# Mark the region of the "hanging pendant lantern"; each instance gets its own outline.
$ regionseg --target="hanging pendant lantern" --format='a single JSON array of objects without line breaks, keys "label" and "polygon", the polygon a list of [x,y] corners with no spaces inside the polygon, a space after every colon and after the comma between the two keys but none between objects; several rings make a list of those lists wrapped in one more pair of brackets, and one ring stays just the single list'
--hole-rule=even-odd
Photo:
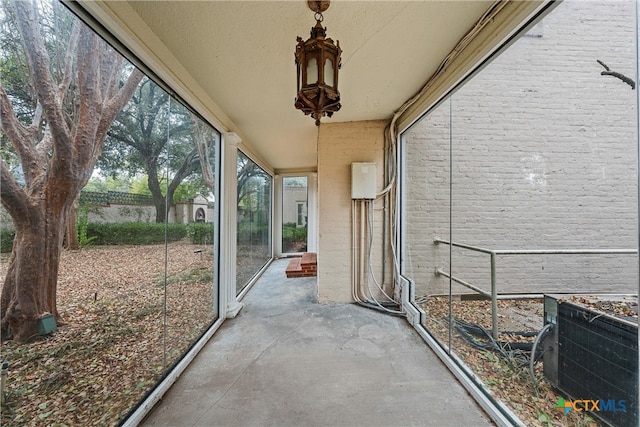
[{"label": "hanging pendant lantern", "polygon": [[333,39],[326,38],[326,28],[322,27],[323,18],[322,14],[329,6],[330,1],[307,1],[309,8],[315,12],[316,25],[311,30],[309,40],[303,41],[301,37],[297,37],[297,44],[295,54],[295,59],[297,70],[297,96],[295,100],[295,108],[315,119],[315,124],[319,127],[321,117],[326,116],[330,117],[341,108],[338,86],[338,71],[341,66],[341,51],[338,40],[334,45]]}]

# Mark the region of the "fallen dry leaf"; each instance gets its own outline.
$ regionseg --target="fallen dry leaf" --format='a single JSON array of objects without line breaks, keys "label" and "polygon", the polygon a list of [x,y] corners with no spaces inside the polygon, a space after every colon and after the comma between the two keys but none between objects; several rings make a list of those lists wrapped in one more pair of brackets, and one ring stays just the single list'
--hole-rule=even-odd
[{"label": "fallen dry leaf", "polygon": [[[80,251],[62,252],[58,286],[58,306],[64,321],[53,334],[34,343],[20,344],[9,341],[2,344],[0,357],[10,363],[7,384],[6,403],[2,408],[0,424],[4,426],[77,425],[118,425],[123,419],[213,321],[213,254],[210,249],[194,255],[194,250],[202,247],[183,242],[175,242],[168,245],[168,263],[165,276],[165,245],[90,247]],[[4,274],[6,259],[0,265],[0,275]]]},{"label": "fallen dry leaf", "polygon": [[[511,409],[526,426],[574,426],[595,427],[599,424],[586,413],[573,411],[566,415],[555,408],[560,396],[543,377],[541,361],[536,364],[535,374],[539,384],[535,384],[529,373],[529,358],[516,351],[505,351],[505,355],[495,351],[474,347],[455,330],[450,335],[448,330],[449,299],[445,297],[421,298],[423,308],[427,314],[425,325],[439,340],[449,346],[452,350],[480,379],[495,397]],[[498,300],[498,309],[501,314],[498,323],[498,331],[536,332],[543,328],[543,304],[541,300]],[[487,300],[467,300],[465,301],[452,301],[451,312],[455,318],[491,331],[491,303]],[[497,340],[512,343],[534,342],[535,336],[524,336],[512,333],[502,333]]]}]

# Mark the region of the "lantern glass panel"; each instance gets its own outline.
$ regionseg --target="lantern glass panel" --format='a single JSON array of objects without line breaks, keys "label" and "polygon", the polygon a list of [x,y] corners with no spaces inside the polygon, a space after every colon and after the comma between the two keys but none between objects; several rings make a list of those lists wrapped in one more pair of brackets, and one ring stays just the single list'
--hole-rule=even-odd
[{"label": "lantern glass panel", "polygon": [[324,65],[324,80],[325,84],[331,87],[334,87],[334,70],[333,61],[331,58],[327,58]]},{"label": "lantern glass panel", "polygon": [[315,57],[311,57],[313,58],[309,58],[307,65],[306,80],[306,84],[308,85],[317,84],[318,80],[318,68],[317,61]]}]

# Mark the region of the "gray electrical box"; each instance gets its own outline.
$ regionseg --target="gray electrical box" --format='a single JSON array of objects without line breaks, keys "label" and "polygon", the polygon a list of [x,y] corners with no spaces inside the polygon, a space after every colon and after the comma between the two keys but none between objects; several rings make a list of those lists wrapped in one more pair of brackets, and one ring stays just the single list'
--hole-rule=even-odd
[{"label": "gray electrical box", "polygon": [[354,199],[376,199],[376,163],[352,163],[351,168],[352,173],[351,198]]}]

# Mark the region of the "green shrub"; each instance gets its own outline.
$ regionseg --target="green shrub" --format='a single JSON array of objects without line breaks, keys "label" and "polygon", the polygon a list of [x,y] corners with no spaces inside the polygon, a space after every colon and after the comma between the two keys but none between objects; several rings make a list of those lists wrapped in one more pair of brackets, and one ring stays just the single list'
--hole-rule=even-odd
[{"label": "green shrub", "polygon": [[257,225],[248,221],[245,221],[238,224],[237,235],[238,243],[243,244],[253,243],[258,242],[268,241],[269,235],[269,230],[267,225]]},{"label": "green shrub", "polygon": [[288,239],[292,241],[306,241],[307,235],[307,227],[296,227],[294,223],[287,223],[283,225],[283,229],[282,231],[283,235],[283,239]]},{"label": "green shrub", "polygon": [[186,233],[191,243],[200,245],[207,244],[212,244],[213,242],[214,228],[212,223],[189,223],[187,227]]},{"label": "green shrub", "polygon": [[[165,241],[165,224],[161,223],[128,222],[126,223],[89,223],[87,226],[87,236],[91,237],[96,236],[94,243],[98,245],[140,245],[162,243]],[[187,227],[183,224],[169,224],[166,226],[167,236],[169,241],[177,241],[187,236]]]},{"label": "green shrub", "polygon": [[177,241],[182,239],[186,237],[187,233],[187,229],[186,225],[182,224],[168,224],[167,235],[168,233],[168,241]]},{"label": "green shrub", "polygon": [[12,251],[13,243],[15,235],[15,230],[11,228],[12,229],[0,229],[0,252],[7,253]]},{"label": "green shrub", "polygon": [[[81,246],[85,246],[89,243],[100,245],[135,245],[156,244],[165,242],[165,224],[161,223],[140,223],[136,222],[120,223],[84,223],[80,221],[80,233],[79,237]],[[183,224],[169,224],[166,228],[168,239],[170,241],[176,241],[187,237],[187,232],[188,226]],[[11,252],[15,233],[14,229],[2,229],[0,232],[0,252],[5,253]],[[200,225],[209,225],[209,230],[201,233],[209,233],[210,237],[213,233],[212,224],[197,224]]]},{"label": "green shrub", "polygon": [[283,223],[282,238],[282,242],[283,248],[288,248],[294,246],[294,243],[306,243],[307,239],[307,227],[296,227],[295,223]]}]

